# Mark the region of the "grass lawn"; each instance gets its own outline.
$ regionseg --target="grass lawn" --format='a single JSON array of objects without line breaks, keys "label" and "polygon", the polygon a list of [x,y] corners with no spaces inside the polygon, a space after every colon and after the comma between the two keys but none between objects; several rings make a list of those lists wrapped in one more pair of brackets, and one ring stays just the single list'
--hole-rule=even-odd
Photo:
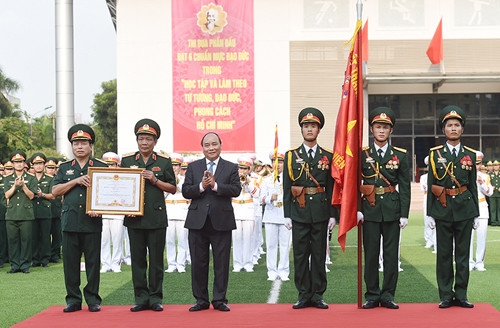
[{"label": "grass lawn", "polygon": [[[65,291],[62,264],[53,264],[48,268],[32,268],[30,274],[5,274],[11,268],[8,264],[0,270],[0,327],[8,327],[36,314],[52,305],[65,305]],[[409,226],[404,230],[402,236],[401,259],[404,272],[400,272],[395,301],[399,303],[417,303],[428,302],[435,303],[439,302],[435,273],[435,254],[424,248],[423,227],[423,215],[419,213],[411,213]],[[324,296],[326,302],[331,304],[340,303],[357,303],[357,232],[354,230],[348,234],[346,252],[342,252],[336,241],[336,230],[331,243],[331,257],[333,264],[329,266],[328,281],[328,288]],[[488,234],[486,260],[486,272],[471,271],[468,294],[469,300],[474,303],[489,303],[500,310],[500,281],[498,277],[500,270],[500,227],[489,227]],[[228,292],[227,296],[230,303],[266,303],[272,283],[266,280],[265,254],[253,273],[230,273]],[[122,273],[111,273],[101,274],[100,294],[103,299],[102,305],[132,305],[134,301],[130,266],[122,265]],[[164,287],[164,303],[168,312],[168,304],[191,304],[195,301],[191,293],[190,275],[189,271],[184,274],[175,273],[165,274]],[[297,293],[293,281],[293,264],[291,264],[291,281],[282,283],[279,299],[279,303],[296,303]],[[82,285],[85,285],[85,274],[82,272]]]}]

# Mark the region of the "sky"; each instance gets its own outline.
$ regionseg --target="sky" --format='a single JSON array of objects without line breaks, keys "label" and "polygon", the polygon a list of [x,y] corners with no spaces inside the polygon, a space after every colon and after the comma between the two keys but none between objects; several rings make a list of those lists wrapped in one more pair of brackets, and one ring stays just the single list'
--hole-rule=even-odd
[{"label": "sky", "polygon": [[[20,109],[35,117],[53,113],[56,109],[55,33],[55,0],[24,0],[20,1],[0,0],[0,33],[1,37],[0,54],[0,67],[6,76],[18,82],[21,86],[20,90],[12,94],[21,100]],[[91,114],[94,95],[101,92],[101,83],[116,78],[116,34],[105,0],[77,0],[73,2],[74,44],[74,100],[75,120],[84,123],[92,122]],[[52,108],[45,110],[43,109],[52,106]]]}]

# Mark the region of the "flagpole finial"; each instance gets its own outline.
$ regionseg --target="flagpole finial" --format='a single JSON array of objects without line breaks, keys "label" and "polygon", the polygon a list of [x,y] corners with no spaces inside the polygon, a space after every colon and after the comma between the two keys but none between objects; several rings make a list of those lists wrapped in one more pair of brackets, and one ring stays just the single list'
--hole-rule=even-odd
[{"label": "flagpole finial", "polygon": [[357,20],[362,20],[362,9],[363,7],[362,0],[357,0],[356,6],[357,10]]}]

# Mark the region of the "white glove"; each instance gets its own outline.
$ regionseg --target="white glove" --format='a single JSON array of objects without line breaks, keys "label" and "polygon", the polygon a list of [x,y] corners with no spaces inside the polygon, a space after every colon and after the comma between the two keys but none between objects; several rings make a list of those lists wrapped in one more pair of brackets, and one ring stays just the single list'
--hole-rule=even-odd
[{"label": "white glove", "polygon": [[475,219],[474,217],[473,228],[475,231],[479,226],[479,219],[477,216]]},{"label": "white glove", "polygon": [[434,229],[436,227],[436,223],[434,219],[435,218],[429,217],[428,220],[428,227],[432,229]]},{"label": "white glove", "polygon": [[400,225],[399,225],[401,229],[404,229],[408,224],[408,218],[405,218],[401,217],[400,220]]},{"label": "white glove", "polygon": [[336,222],[335,218],[330,218],[329,221],[328,226],[328,230],[330,230],[330,231],[335,227],[336,223]]},{"label": "white glove", "polygon": [[362,212],[358,211],[357,212],[357,224],[361,223],[359,222],[364,223],[364,216]]},{"label": "white glove", "polygon": [[285,218],[285,224],[284,224],[287,229],[290,230],[292,229],[292,220],[289,218]]}]

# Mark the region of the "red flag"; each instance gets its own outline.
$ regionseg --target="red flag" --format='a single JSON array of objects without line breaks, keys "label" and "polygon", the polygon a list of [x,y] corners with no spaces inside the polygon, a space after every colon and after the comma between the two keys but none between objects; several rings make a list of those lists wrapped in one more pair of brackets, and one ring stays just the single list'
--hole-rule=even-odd
[{"label": "red flag", "polygon": [[362,62],[364,62],[368,61],[368,19],[367,19],[362,30]]},{"label": "red flag", "polygon": [[443,48],[442,25],[442,17],[441,19],[430,43],[426,53],[431,62],[431,63],[435,65],[440,63],[443,59]]},{"label": "red flag", "polygon": [[362,21],[358,20],[350,51],[342,89],[342,97],[336,125],[334,152],[331,170],[331,174],[335,181],[331,204],[341,208],[338,239],[343,251],[345,250],[346,233],[357,225],[357,208],[359,195],[360,171],[360,161],[362,137],[363,113],[362,64],[360,60],[362,56],[362,44],[361,31]]},{"label": "red flag", "polygon": [[274,161],[273,165],[274,171],[274,183],[277,179],[278,173],[278,126],[276,123],[275,131],[275,135],[274,154]]}]

